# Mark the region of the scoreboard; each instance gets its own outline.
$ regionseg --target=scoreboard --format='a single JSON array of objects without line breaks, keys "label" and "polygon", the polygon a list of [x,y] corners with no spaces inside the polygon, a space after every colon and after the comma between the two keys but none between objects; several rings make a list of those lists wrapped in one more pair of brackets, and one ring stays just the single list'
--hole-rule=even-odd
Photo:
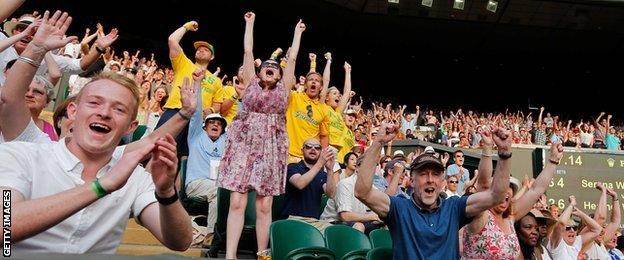
[{"label": "scoreboard", "polygon": [[[577,207],[588,214],[595,211],[601,193],[596,187],[596,182],[602,182],[606,188],[613,189],[618,195],[620,202],[624,202],[624,154],[620,153],[591,152],[587,151],[571,150],[566,149],[562,159],[546,192],[549,204],[556,204],[562,211],[568,204],[568,196],[575,195],[577,202]],[[545,165],[548,160],[549,150],[545,148],[542,152],[542,165]],[[611,198],[607,194],[607,220],[610,220],[611,208]],[[620,205],[622,214],[624,214],[624,206]]]}]

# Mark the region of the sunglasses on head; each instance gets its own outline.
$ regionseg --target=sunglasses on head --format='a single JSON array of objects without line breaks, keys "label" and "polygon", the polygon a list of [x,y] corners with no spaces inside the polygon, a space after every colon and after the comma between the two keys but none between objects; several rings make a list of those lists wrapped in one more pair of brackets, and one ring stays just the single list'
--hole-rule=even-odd
[{"label": "sunglasses on head", "polygon": [[313,149],[317,150],[321,150],[321,145],[311,144],[304,144],[304,147],[306,150]]}]

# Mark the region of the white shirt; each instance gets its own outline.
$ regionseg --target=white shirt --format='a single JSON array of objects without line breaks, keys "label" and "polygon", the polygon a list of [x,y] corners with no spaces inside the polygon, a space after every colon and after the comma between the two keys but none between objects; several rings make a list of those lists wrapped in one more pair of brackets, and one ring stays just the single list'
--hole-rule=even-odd
[{"label": "white shirt", "polygon": [[581,236],[576,236],[575,240],[572,246],[568,245],[564,240],[562,236],[557,247],[553,249],[549,242],[547,246],[552,255],[552,258],[556,260],[563,259],[567,260],[568,259],[576,260],[577,258],[582,246],[582,240]]},{"label": "white shirt", "polygon": [[449,198],[453,196],[461,197],[457,192],[453,192],[447,189],[446,191],[445,189],[445,192],[448,198],[449,196]]},{"label": "white shirt", "polygon": [[332,212],[324,211],[321,216],[321,220],[338,221],[338,213],[343,212],[350,212],[364,214],[370,209],[356,198],[354,192],[355,183],[357,179],[357,174],[354,174],[342,180],[338,183],[335,196],[335,201],[336,211]]},{"label": "white shirt", "polygon": [[548,250],[542,245],[540,245],[540,246],[542,250],[542,255],[541,253],[542,260],[552,260],[552,258],[551,258]]},{"label": "white shirt", "polygon": [[[35,122],[31,118],[28,124],[21,134],[16,138],[13,141],[27,142],[44,144],[47,143],[51,143],[52,141],[47,134],[42,131],[36,126]],[[0,144],[4,143],[5,141],[0,131]]]},{"label": "white shirt", "polygon": [[599,245],[594,241],[592,241],[590,246],[588,250],[586,251],[587,257],[587,259],[603,259],[610,260],[611,258],[607,250],[604,245],[604,244]]},{"label": "white shirt", "polygon": [[[75,59],[63,56],[52,54],[51,56],[58,65],[61,72],[71,74],[78,74],[83,72],[83,71],[80,65],[80,59]],[[4,85],[6,79],[4,73],[7,63],[12,60],[17,59],[19,55],[13,46],[11,46],[5,50],[0,53],[0,85]],[[47,71],[47,65],[44,59],[41,64],[36,73],[38,75],[45,75]],[[0,41],[8,38],[4,34],[0,33]]]},{"label": "white shirt", "polygon": [[[121,189],[110,194],[79,211],[53,227],[37,235],[12,245],[15,252],[30,252],[87,253],[102,253],[113,254],[120,243],[129,216],[137,217],[148,205],[156,201],[154,194],[154,185],[150,175],[141,167],[137,167],[132,174],[125,185]],[[21,193],[27,201],[50,196],[76,187],[85,183],[81,178],[83,167],[82,163],[67,149],[64,138],[58,142],[53,142],[45,144],[38,144],[19,142],[10,142],[0,145],[0,186],[9,187]],[[123,151],[123,147],[118,147],[113,157],[109,163],[99,170],[96,176],[101,177],[107,174],[116,163],[120,154],[117,150]]]}]

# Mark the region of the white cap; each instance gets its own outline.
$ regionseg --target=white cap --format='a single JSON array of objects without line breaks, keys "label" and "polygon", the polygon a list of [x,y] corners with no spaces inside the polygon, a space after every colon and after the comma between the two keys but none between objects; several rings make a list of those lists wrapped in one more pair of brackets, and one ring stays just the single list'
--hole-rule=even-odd
[{"label": "white cap", "polygon": [[210,119],[216,119],[220,121],[221,121],[222,125],[223,132],[225,132],[225,128],[227,127],[227,122],[220,114],[216,113],[212,113],[212,114],[207,115],[204,120],[204,124],[205,126],[205,122]]},{"label": "white cap", "polygon": [[393,156],[402,155],[404,155],[404,152],[401,150],[396,150],[393,154]]},{"label": "white cap", "polygon": [[424,149],[424,153],[435,153],[435,151],[433,147],[429,146],[428,146]]}]

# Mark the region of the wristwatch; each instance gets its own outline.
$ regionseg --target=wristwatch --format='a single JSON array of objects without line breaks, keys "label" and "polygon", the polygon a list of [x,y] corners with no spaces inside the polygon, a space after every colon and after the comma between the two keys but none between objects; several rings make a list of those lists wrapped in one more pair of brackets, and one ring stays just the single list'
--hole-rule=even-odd
[{"label": "wristwatch", "polygon": [[174,195],[168,198],[163,198],[159,197],[155,190],[154,194],[157,201],[161,204],[166,206],[167,205],[173,204],[175,202],[179,199],[177,192],[174,192]]}]

